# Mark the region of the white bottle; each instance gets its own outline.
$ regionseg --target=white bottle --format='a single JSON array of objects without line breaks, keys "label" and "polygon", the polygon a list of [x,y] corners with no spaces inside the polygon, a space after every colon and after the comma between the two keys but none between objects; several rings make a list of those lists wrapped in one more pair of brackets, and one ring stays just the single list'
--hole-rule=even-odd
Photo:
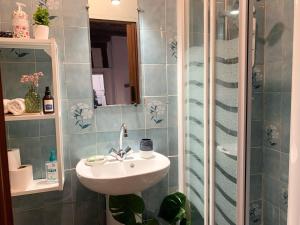
[{"label": "white bottle", "polygon": [[16,3],[18,8],[17,10],[13,12],[12,27],[13,25],[13,36],[14,38],[18,38],[29,39],[30,37],[30,30],[28,17],[27,13],[23,11],[22,7],[26,7],[26,5],[22,3],[18,2]]},{"label": "white bottle", "polygon": [[46,171],[46,178],[47,182],[51,183],[55,183],[58,182],[58,177],[57,164],[55,152],[54,150],[51,150],[49,161],[47,161],[45,165]]}]

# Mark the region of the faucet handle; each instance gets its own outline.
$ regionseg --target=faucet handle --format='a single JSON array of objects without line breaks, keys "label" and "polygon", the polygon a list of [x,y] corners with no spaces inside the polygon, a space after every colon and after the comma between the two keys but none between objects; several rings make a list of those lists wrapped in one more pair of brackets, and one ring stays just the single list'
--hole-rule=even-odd
[{"label": "faucet handle", "polygon": [[118,154],[118,152],[115,148],[111,148],[109,151],[110,154],[115,153],[113,154]]},{"label": "faucet handle", "polygon": [[132,149],[132,148],[128,146],[123,150],[125,153],[129,153]]}]

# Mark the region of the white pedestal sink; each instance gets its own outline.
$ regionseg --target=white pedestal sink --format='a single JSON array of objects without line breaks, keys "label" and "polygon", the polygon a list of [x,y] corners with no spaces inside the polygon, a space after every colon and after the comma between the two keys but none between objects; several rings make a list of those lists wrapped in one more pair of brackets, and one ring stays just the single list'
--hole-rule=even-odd
[{"label": "white pedestal sink", "polygon": [[147,159],[141,158],[139,153],[137,152],[129,155],[127,159],[123,161],[107,160],[104,164],[91,166],[87,166],[83,158],[76,166],[76,171],[80,182],[87,188],[96,192],[108,195],[119,195],[130,194],[140,192],[150,187],[159,182],[162,178],[166,176],[169,170],[170,164],[170,160],[161,154],[153,152],[153,158]]}]

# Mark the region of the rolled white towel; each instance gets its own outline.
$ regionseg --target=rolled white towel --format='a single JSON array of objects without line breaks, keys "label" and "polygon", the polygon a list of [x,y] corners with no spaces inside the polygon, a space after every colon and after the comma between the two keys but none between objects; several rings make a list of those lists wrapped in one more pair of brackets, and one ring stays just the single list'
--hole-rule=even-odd
[{"label": "rolled white towel", "polygon": [[11,101],[7,99],[3,99],[4,113],[5,114],[6,114],[10,111],[8,111],[8,107],[7,107],[9,102]]},{"label": "rolled white towel", "polygon": [[12,113],[12,114],[16,116],[21,115],[25,112],[25,103],[23,99],[14,99],[10,101],[7,105],[8,111]]}]

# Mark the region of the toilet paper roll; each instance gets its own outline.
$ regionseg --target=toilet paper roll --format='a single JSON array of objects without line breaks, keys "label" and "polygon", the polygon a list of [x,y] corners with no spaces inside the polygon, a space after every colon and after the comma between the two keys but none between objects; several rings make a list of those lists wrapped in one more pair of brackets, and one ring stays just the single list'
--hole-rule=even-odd
[{"label": "toilet paper roll", "polygon": [[13,171],[18,169],[21,166],[20,151],[19,149],[9,149],[8,152],[8,159],[9,167],[9,171]]},{"label": "toilet paper roll", "polygon": [[12,171],[9,171],[10,181],[11,188],[13,191],[24,190],[25,190],[32,185],[33,181],[33,173],[32,166],[30,165],[22,165],[21,167],[16,170]]}]

